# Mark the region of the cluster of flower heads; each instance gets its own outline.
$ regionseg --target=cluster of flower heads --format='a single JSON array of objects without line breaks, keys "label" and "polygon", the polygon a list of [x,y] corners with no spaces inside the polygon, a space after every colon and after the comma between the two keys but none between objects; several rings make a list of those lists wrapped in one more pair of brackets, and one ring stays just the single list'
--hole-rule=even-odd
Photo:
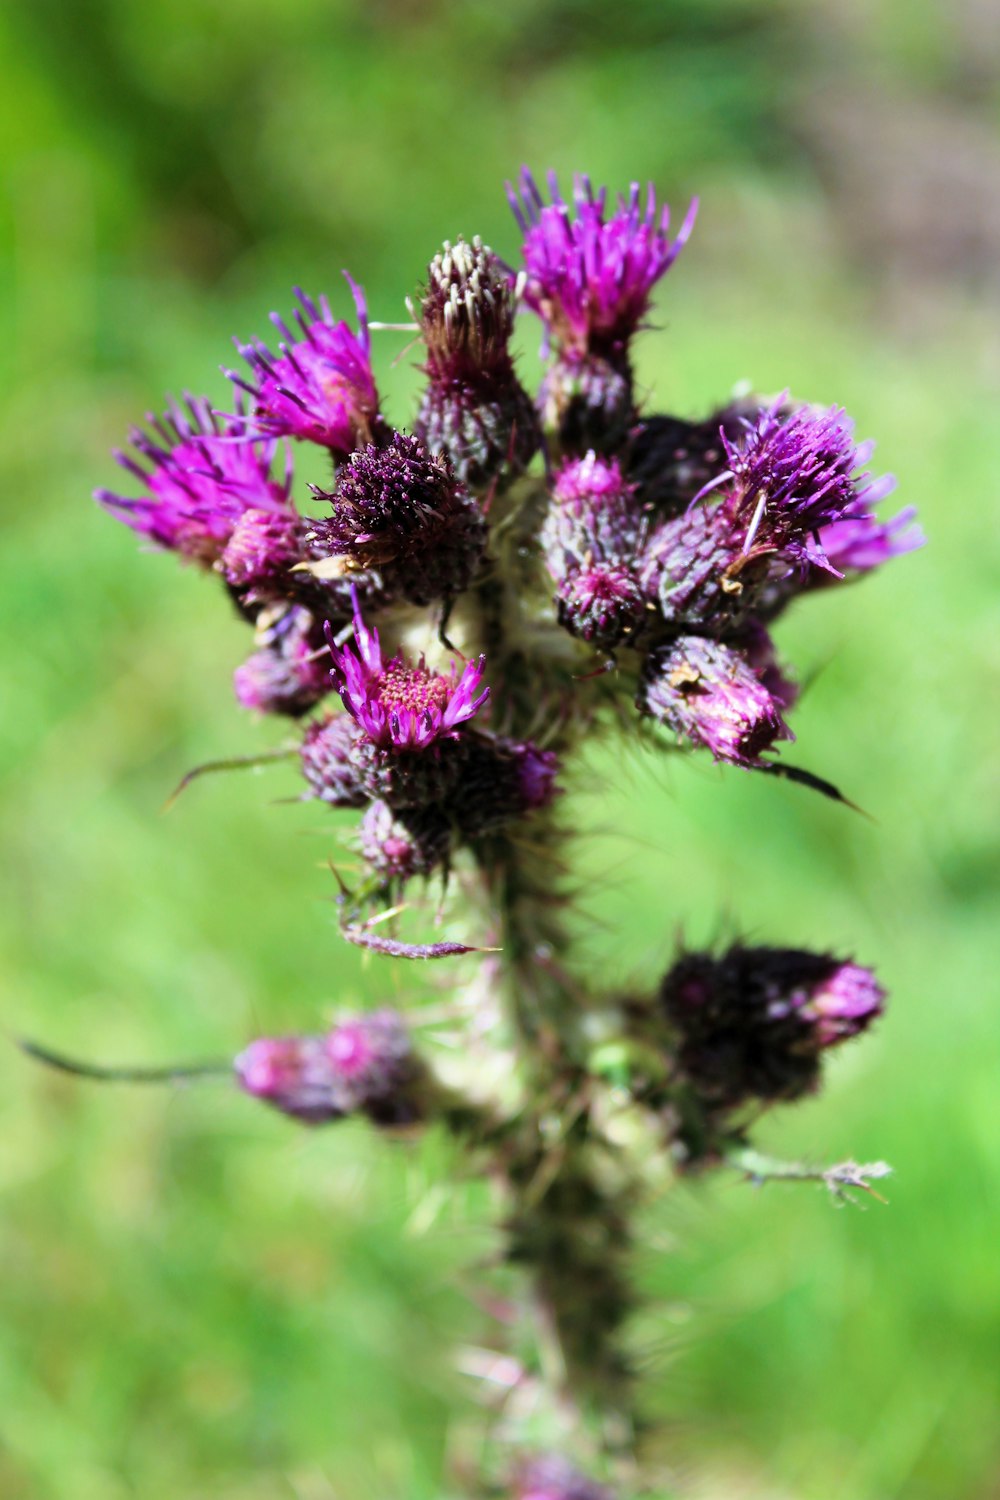
[{"label": "cluster of flower heads", "polygon": [[[495,498],[520,482],[535,499],[520,508],[535,527],[518,545],[537,558],[535,593],[519,602],[534,624],[577,638],[580,665],[565,689],[584,699],[594,669],[611,664],[642,715],[724,762],[760,768],[791,734],[786,717],[797,691],[778,664],[769,629],[795,597],[865,573],[922,542],[910,510],[884,521],[875,513],[893,481],[869,475],[870,443],[857,444],[847,414],[779,399],[735,401],[700,421],[642,411],[636,402],[631,344],[649,316],[655,286],[675,262],[694,228],[694,203],[671,239],[669,210],[636,184],[616,202],[581,176],[566,200],[552,175],[547,196],[526,169],[508,194],[523,235],[521,266],[505,264],[478,238],[444,243],[409,306],[423,346],[426,383],[411,433],[394,428],[380,409],[364,292],[349,278],[358,327],[335,318],[327,300],[299,292],[292,322],[272,314],[281,342],[237,342],[248,371],[231,373],[237,400],[227,414],[192,396],[130,435],[136,457],[117,455],[143,491],[138,497],[97,492],[106,509],[155,543],[216,572],[255,631],[255,649],[235,675],[236,697],[249,709],[309,719],[302,738],[302,766],[310,793],[331,805],[368,808],[360,836],[365,859],[387,880],[445,865],[455,839],[474,839],[552,800],[556,759],[537,745],[493,733],[506,705],[487,701],[488,663],[474,659],[444,671],[409,658],[400,645],[415,610],[429,610],[440,628],[502,565],[492,520],[512,515]],[[334,478],[305,515],[295,507],[291,455],[293,443],[317,444],[331,456]],[[522,384],[510,344],[521,305],[542,319],[545,371],[534,400]],[[337,714],[320,707],[333,691],[343,699]],[[554,704],[549,722],[572,718]]]}]

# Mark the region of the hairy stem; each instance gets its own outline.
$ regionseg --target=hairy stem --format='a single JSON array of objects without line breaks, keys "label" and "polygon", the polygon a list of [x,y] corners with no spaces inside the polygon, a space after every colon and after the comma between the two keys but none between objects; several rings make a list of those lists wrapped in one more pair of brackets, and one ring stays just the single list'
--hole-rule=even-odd
[{"label": "hairy stem", "polygon": [[[591,1119],[592,1081],[582,1062],[587,999],[562,966],[569,945],[564,850],[568,834],[551,811],[536,813],[521,833],[502,832],[481,840],[475,852],[488,900],[499,924],[501,1000],[518,1054],[524,1103],[499,1165],[507,1196],[507,1261],[528,1275],[541,1377],[556,1407],[568,1407],[586,1419],[606,1454],[629,1454],[633,1442],[632,1384],[620,1334],[631,1303],[624,1265],[629,1238],[630,1187],[613,1168]],[[488,660],[497,728],[518,738],[542,735],[563,755],[572,750],[583,726],[600,711],[602,693],[589,683],[573,683],[575,660],[566,654],[564,632],[554,632],[548,653],[533,621],[531,561],[521,549],[514,567],[497,569],[478,588],[479,638]],[[569,696],[581,706],[569,719],[557,715]],[[517,547],[516,522],[511,528],[511,551]]]}]

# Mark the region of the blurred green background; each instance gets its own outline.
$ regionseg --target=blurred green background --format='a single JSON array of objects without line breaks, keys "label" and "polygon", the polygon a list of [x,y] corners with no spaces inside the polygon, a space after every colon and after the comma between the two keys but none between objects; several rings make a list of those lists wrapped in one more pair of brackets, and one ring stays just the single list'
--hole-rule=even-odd
[{"label": "blurred green background", "polygon": [[[1000,164],[996,147],[1000,18],[985,1],[768,4],[757,0],[505,0],[145,0],[10,0],[0,9],[2,213],[0,671],[2,1024],[96,1059],[151,1061],[230,1053],[259,1030],[318,1026],[333,1005],[430,992],[424,973],[356,960],[335,935],[325,861],[347,824],[314,808],[280,804],[298,788],[287,770],[202,783],[165,819],[158,808],[182,771],[205,758],[274,744],[281,730],[239,715],[228,686],[247,639],[208,580],[139,548],[88,499],[116,473],[107,454],[141,412],[187,386],[224,398],[231,334],[260,333],[295,281],[348,309],[342,265],[366,283],[373,316],[394,319],[442,237],[479,232],[508,257],[518,245],[501,184],[523,161],[612,183],[652,178],[679,210],[699,190],[703,212],[639,355],[654,407],[699,415],[740,380],[848,406],[922,516],[931,546],[856,589],[804,602],[779,632],[786,655],[815,680],[795,716],[798,760],[839,783],[875,820],[854,816],[798,789],[695,761],[595,755],[577,804],[588,880],[581,952],[614,981],[658,974],[681,927],[694,942],[737,930],[770,940],[838,946],[878,965],[894,1003],[878,1034],[834,1063],[824,1096],[770,1121],[764,1143],[791,1156],[892,1160],[891,1207],[839,1213],[812,1187],[754,1190],[730,1179],[685,1186],[649,1216],[636,1272],[660,1305],[649,1325],[655,1386],[681,1493],[712,1500],[983,1500],[1000,1495],[1000,1019],[997,960],[1000,553],[997,441]],[[351,1125],[307,1135],[218,1085],[172,1091],[98,1088],[45,1073],[8,1051],[0,1110],[0,1496],[46,1499],[440,1500],[450,1414],[472,1406],[447,1350],[484,1334],[461,1271],[485,1244],[475,1192],[449,1189],[443,1143],[390,1147]],[[416,381],[402,335],[382,334],[376,352],[391,414],[405,422]]]}]

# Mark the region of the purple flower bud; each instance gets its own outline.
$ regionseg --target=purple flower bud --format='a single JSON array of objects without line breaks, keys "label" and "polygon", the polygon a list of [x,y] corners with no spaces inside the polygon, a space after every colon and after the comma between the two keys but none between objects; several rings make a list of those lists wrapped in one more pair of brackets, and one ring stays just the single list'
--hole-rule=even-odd
[{"label": "purple flower bud", "polygon": [[253,1042],[238,1055],[234,1065],[238,1084],[246,1092],[304,1123],[317,1124],[339,1119],[349,1112],[349,1105],[329,1057],[325,1038],[317,1036],[262,1038]]},{"label": "purple flower bud", "polygon": [[451,825],[444,813],[435,807],[395,810],[383,801],[377,800],[367,809],[360,827],[360,842],[362,855],[373,871],[387,882],[404,882],[416,876],[427,875],[447,861],[451,835]]},{"label": "purple flower bud", "polygon": [[308,724],[300,750],[302,771],[314,797],[336,807],[363,807],[369,798],[358,764],[358,746],[364,735],[355,721],[348,713],[337,713]]},{"label": "purple flower bud", "polygon": [[548,179],[552,202],[547,205],[529,170],[523,168],[518,192],[508,184],[508,198],[525,237],[523,248],[526,273],[525,302],[539,314],[559,351],[608,355],[622,353],[648,311],[653,286],[672,265],[692,230],[697,205],[693,202],[675,241],[668,239],[669,208],[659,207],[651,184],[644,197],[638,183],[632,183],[627,198],[619,196],[617,211],[607,216],[607,189],[594,190],[586,175],[575,178],[572,212],[559,193],[556,175],[550,172]]},{"label": "purple flower bud", "polygon": [[306,712],[330,691],[329,651],[322,633],[309,611],[292,607],[257,632],[261,647],[234,673],[234,688],[237,699],[244,708],[296,717]]},{"label": "purple flower bud", "polygon": [[414,1086],[420,1078],[420,1070],[413,1052],[409,1029],[399,1014],[388,1009],[341,1020],[326,1037],[326,1053],[350,1110],[362,1111],[377,1123],[391,1125],[412,1123],[420,1114]]},{"label": "purple flower bud", "polygon": [[703,637],[683,636],[651,653],[644,665],[638,700],[639,708],[697,746],[706,746],[716,758],[749,768],[761,764],[761,755],[778,740],[795,738],[784,723],[781,711],[786,699],[775,692],[776,678],[768,688],[764,680],[771,668],[755,669],[738,649]]},{"label": "purple flower bud", "polygon": [[129,440],[147,467],[119,452],[116,460],[145,487],[149,498],[127,498],[102,489],[95,491],[95,499],[115,517],[160,546],[209,566],[218,560],[240,518],[250,509],[285,518],[294,515],[290,501],[291,470],[288,465],[282,480],[273,479],[270,472],[277,444],[252,440],[241,415],[221,419],[212,410],[207,399],[188,396],[183,406],[171,401],[163,419],[148,415],[149,433],[133,428]]},{"label": "purple flower bud", "polygon": [[545,1455],[529,1461],[518,1475],[513,1493],[513,1500],[612,1500],[611,1491],[583,1475],[564,1459],[555,1455]]},{"label": "purple flower bud", "polygon": [[423,750],[440,738],[454,737],[459,727],[471,719],[489,696],[489,688],[480,689],[486,658],[468,662],[459,676],[453,664],[449,676],[431,671],[422,662],[412,666],[399,654],[387,662],[383,660],[377,629],[367,627],[356,607],[354,621],[355,648],[337,646],[330,640],[335,683],[345,707],[375,747],[394,750]]},{"label": "purple flower bud", "polygon": [[799,1014],[812,1022],[812,1037],[814,1045],[823,1048],[835,1045],[860,1033],[881,1013],[884,1006],[885,992],[877,982],[870,970],[850,962],[841,962],[833,969],[828,978],[813,989],[809,1000]]},{"label": "purple flower bud", "polygon": [[276,590],[288,589],[288,571],[304,557],[304,525],[297,513],[249,509],[237,520],[220,560],[220,568],[227,583],[245,599],[259,599]]},{"label": "purple flower bud", "polygon": [[530,742],[517,742],[501,737],[473,734],[467,737],[456,783],[448,798],[448,808],[462,834],[468,838],[480,837],[534,811],[551,804],[560,791],[555,781],[560,768],[556,753],[541,749]]},{"label": "purple flower bud", "polygon": [[695,953],[679,959],[662,982],[661,999],[667,1016],[680,1035],[679,1060],[684,1071],[706,1101],[718,1107],[733,1107],[747,1099],[797,1098],[817,1086],[820,1052],[862,1032],[882,1011],[886,995],[869,970],[833,956],[800,950],[734,946],[719,958]]},{"label": "purple flower bud", "polygon": [[635,566],[636,554],[641,545],[644,519],[616,461],[601,459],[592,452],[582,458],[565,463],[554,478],[550,508],[540,535],[547,568],[557,587],[556,600],[560,623],[574,635],[610,648],[636,633],[647,617],[646,601]]},{"label": "purple flower bud", "polygon": [[330,518],[314,522],[309,537],[319,554],[343,559],[347,569],[377,567],[391,590],[398,589],[408,601],[420,605],[454,597],[470,584],[486,546],[487,528],[479,506],[455,477],[446,459],[432,456],[418,439],[396,432],[387,446],[372,444],[353,453],[340,472],[334,491],[321,497],[332,505]]},{"label": "purple flower bud", "polygon": [[560,583],[557,593],[557,610],[560,624],[572,634],[596,645],[611,648],[636,635],[646,621],[648,612],[645,596],[633,569],[621,563],[601,563],[594,561],[572,572]]},{"label": "purple flower bud", "polygon": [[297,331],[291,330],[276,313],[271,319],[284,338],[277,357],[260,341],[238,348],[251,367],[256,383],[252,385],[230,371],[228,376],[251,395],[256,428],[267,435],[308,440],[331,449],[337,458],[346,457],[357,445],[369,442],[380,425],[378,395],[371,366],[366,304],[362,289],[347,277],[357,309],[360,332],[356,335],[345,321],[335,322],[326,297],[321,297],[318,305],[298,288],[295,293],[300,305],[294,313]]},{"label": "purple flower bud", "polygon": [[246,1092],[304,1123],[316,1124],[339,1119],[351,1113],[364,1113],[378,1124],[395,1125],[413,1122],[421,1114],[416,1089],[421,1073],[412,1051],[408,1029],[396,1012],[386,1010],[342,1020],[326,1035],[265,1038],[252,1042],[237,1058],[234,1065],[238,1084]]}]

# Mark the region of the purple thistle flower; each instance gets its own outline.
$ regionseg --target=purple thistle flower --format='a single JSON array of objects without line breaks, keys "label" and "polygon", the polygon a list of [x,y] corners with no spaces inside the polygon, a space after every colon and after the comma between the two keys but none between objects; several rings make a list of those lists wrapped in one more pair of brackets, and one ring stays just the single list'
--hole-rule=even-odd
[{"label": "purple thistle flower", "polygon": [[624,441],[634,418],[629,343],[649,309],[652,288],[673,262],[693,228],[696,206],[693,202],[676,241],[668,240],[669,210],[658,206],[651,185],[644,198],[638,184],[632,184],[627,198],[619,197],[617,212],[606,214],[607,190],[595,192],[586,176],[575,178],[572,211],[560,195],[555,173],[548,174],[552,201],[548,205],[526,167],[517,192],[508,184],[508,198],[524,234],[525,302],[539,314],[546,329],[545,346],[553,345],[556,357],[543,382],[538,402],[545,423],[556,431],[562,449],[578,453],[590,447],[610,449]]},{"label": "purple thistle flower", "polygon": [[372,870],[388,882],[404,882],[416,876],[427,875],[447,861],[451,836],[451,825],[444,813],[436,807],[395,810],[382,800],[376,800],[367,810],[361,823],[359,836],[362,855]]},{"label": "purple thistle flower", "polygon": [[378,1124],[395,1125],[413,1122],[420,1114],[415,1086],[421,1078],[405,1024],[395,1012],[387,1010],[342,1020],[326,1035],[259,1039],[251,1043],[234,1061],[237,1083],[246,1092],[304,1123],[319,1124],[362,1112]]},{"label": "purple thistle flower", "polygon": [[234,689],[239,704],[248,709],[297,717],[305,713],[330,691],[329,653],[321,630],[308,610],[294,606],[258,632],[259,648],[234,672]]},{"label": "purple thistle flower", "polygon": [[645,662],[637,702],[640,709],[692,743],[709,749],[714,758],[749,768],[761,765],[761,755],[778,740],[794,738],[781,716],[785,700],[764,682],[768,668],[755,668],[737,648],[699,636],[685,636],[652,652]]},{"label": "purple thistle flower", "polygon": [[864,470],[873,450],[873,443],[854,444],[853,424],[841,407],[822,411],[807,406],[788,412],[787,395],[782,396],[755,419],[743,421],[743,433],[734,440],[720,432],[729,468],[710,485],[711,489],[725,482],[727,499],[722,502],[727,514],[747,524],[742,544],[743,555],[780,552],[787,560],[834,570],[816,534],[848,515],[861,516],[892,491],[895,482],[891,475],[874,481]]},{"label": "purple thistle flower", "polygon": [[134,427],[129,440],[147,467],[122,452],[115,452],[116,460],[145,487],[149,497],[131,499],[100,488],[94,498],[114,516],[158,545],[211,567],[219,558],[240,518],[250,509],[281,517],[293,516],[290,499],[291,467],[288,461],[281,481],[272,477],[271,470],[277,444],[251,437],[242,413],[219,418],[205,398],[186,397],[183,405],[170,401],[165,417],[146,416],[151,432]]},{"label": "purple thistle flower", "polygon": [[658,207],[652,184],[643,196],[639,184],[632,183],[627,197],[619,196],[617,211],[606,217],[607,189],[594,190],[586,175],[575,178],[573,198],[574,215],[560,194],[555,173],[548,174],[552,202],[547,205],[528,168],[522,168],[519,191],[508,184],[508,199],[525,237],[523,248],[526,273],[524,301],[538,313],[561,352],[610,356],[622,352],[649,309],[652,288],[673,263],[693,229],[697,205],[693,202],[674,242],[668,238],[669,208]]},{"label": "purple thistle flower", "polygon": [[459,727],[473,717],[489,696],[489,687],[479,690],[485,668],[485,657],[469,662],[458,676],[453,664],[449,675],[433,672],[421,661],[411,666],[401,654],[384,662],[377,629],[366,626],[356,606],[354,618],[355,649],[337,646],[328,633],[336,686],[346,709],[377,748],[398,751],[424,750],[440,738],[454,738]]},{"label": "purple thistle flower", "polygon": [[560,791],[556,779],[560,769],[559,757],[553,752],[544,750],[530,742],[518,742],[502,737],[472,734],[466,738],[465,749],[454,787],[448,797],[448,808],[460,832],[467,838],[476,838],[495,831],[513,821],[551,804]]},{"label": "purple thistle flower", "polygon": [[294,289],[299,305],[294,314],[297,331],[290,328],[276,312],[270,318],[283,337],[277,356],[259,341],[236,347],[254,372],[255,385],[229,370],[225,372],[253,400],[253,417],[260,431],[272,436],[306,440],[329,448],[338,459],[345,457],[357,446],[370,441],[380,424],[378,395],[371,366],[367,309],[363,291],[345,272],[356,305],[359,327],[357,335],[345,321],[335,321],[325,296],[316,303],[299,288]]},{"label": "purple thistle flower", "polygon": [[892,477],[872,481],[862,469],[871,454],[872,444],[854,445],[852,424],[841,409],[790,408],[784,396],[751,416],[737,417],[739,433],[731,437],[732,421],[724,421],[718,436],[729,467],[706,484],[684,512],[661,524],[652,535],[641,564],[642,587],[668,622],[728,629],[752,612],[771,619],[793,595],[818,585],[823,574],[834,581],[841,576],[826,549],[824,538],[849,517],[853,526],[876,525],[869,509],[893,489]]},{"label": "purple thistle flower", "polygon": [[736,945],[717,959],[708,954],[689,954],[674,964],[661,985],[661,1003],[680,1036],[679,1060],[683,1069],[705,1101],[728,1109],[748,1099],[797,1098],[817,1086],[820,1052],[862,1032],[884,1009],[885,993],[870,971],[844,959],[802,950]]},{"label": "purple thistle flower", "polygon": [[318,555],[331,554],[346,570],[377,567],[390,590],[399,590],[410,602],[421,605],[454,597],[470,584],[486,546],[487,527],[479,506],[455,477],[445,457],[431,455],[419,439],[395,432],[387,445],[371,444],[353,453],[340,471],[334,492],[319,496],[332,504],[331,517],[313,523],[308,536]]}]

